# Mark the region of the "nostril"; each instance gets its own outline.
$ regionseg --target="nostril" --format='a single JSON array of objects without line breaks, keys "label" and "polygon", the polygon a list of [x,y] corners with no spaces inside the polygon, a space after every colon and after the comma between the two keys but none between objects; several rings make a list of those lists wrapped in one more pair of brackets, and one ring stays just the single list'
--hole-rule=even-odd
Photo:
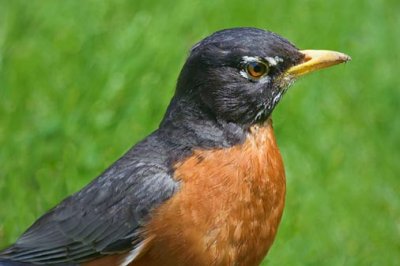
[{"label": "nostril", "polygon": [[305,55],[304,59],[303,57],[303,62],[307,62],[311,60],[313,58],[309,55]]}]

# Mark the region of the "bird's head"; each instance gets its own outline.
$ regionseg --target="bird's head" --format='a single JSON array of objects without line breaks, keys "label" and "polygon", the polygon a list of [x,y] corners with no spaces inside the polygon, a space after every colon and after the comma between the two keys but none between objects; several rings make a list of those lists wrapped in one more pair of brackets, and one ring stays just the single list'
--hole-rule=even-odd
[{"label": "bird's head", "polygon": [[295,80],[299,76],[315,70],[350,60],[348,56],[338,52],[313,50],[301,51],[287,40],[276,34],[268,31],[252,28],[236,28],[219,31],[201,41],[193,47],[179,77],[175,98],[191,99],[200,103],[217,119],[246,126],[261,122],[268,118],[286,90]]}]

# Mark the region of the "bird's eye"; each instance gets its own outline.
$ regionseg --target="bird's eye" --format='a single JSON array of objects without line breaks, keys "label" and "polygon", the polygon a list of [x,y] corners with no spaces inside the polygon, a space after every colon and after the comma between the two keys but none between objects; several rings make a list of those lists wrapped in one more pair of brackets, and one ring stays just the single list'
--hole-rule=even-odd
[{"label": "bird's eye", "polygon": [[246,66],[246,72],[253,78],[258,79],[265,75],[268,71],[268,67],[265,63],[256,61],[252,62],[249,62]]}]

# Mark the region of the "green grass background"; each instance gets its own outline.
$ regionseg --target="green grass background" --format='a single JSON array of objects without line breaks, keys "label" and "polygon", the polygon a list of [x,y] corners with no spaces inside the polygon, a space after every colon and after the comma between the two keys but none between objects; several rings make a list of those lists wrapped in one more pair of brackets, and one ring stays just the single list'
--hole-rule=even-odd
[{"label": "green grass background", "polygon": [[65,197],[81,188],[121,155],[132,145],[156,128],[173,93],[177,75],[192,44],[218,29],[239,26],[253,26],[273,30],[288,38],[300,48],[331,49],[348,53],[353,58],[352,62],[313,74],[297,82],[274,112],[274,125],[286,166],[288,187],[286,208],[276,241],[265,261],[264,265],[400,265],[400,87],[400,4],[399,0],[275,1],[166,1],[16,1],[0,0],[0,248],[10,244],[38,217]]}]

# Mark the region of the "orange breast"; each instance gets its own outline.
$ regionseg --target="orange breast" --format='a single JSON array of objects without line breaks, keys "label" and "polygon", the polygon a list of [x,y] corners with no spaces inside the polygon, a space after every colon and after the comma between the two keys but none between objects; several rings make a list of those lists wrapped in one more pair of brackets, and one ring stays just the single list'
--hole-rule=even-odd
[{"label": "orange breast", "polygon": [[277,147],[270,119],[262,126],[256,126],[252,127],[244,143],[230,148],[214,150],[198,150],[190,157],[176,165],[175,177],[181,181],[181,190],[168,201],[156,210],[152,219],[146,228],[146,233],[152,240],[145,254],[130,265],[252,265],[258,265],[266,254],[274,239],[283,210],[285,193],[285,174],[281,156]]}]

